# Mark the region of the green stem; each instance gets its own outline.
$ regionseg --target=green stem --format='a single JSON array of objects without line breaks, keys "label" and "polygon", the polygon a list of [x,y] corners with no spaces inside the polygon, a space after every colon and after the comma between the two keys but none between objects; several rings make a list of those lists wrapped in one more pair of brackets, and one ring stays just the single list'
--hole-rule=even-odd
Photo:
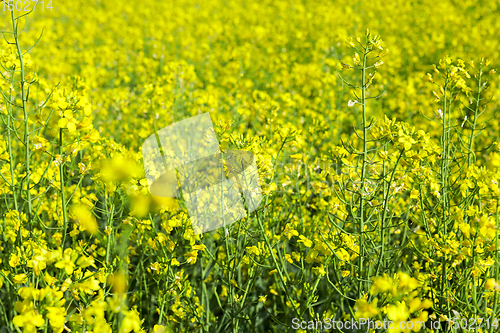
[{"label": "green stem", "polygon": [[358,276],[358,299],[362,298],[362,292],[364,283],[362,273],[363,275],[364,263],[364,254],[365,250],[364,245],[364,228],[365,224],[364,215],[364,200],[363,196],[365,184],[367,157],[367,137],[366,114],[366,88],[365,84],[366,78],[366,67],[368,50],[368,46],[363,53],[362,80],[361,84],[362,92],[362,114],[363,140],[362,163],[361,185],[360,194],[360,231],[359,245],[360,251],[359,255]]},{"label": "green stem", "polygon": [[63,219],[64,224],[63,225],[63,238],[62,247],[64,250],[66,236],[67,232],[67,219],[66,200],[64,180],[64,169],[63,146],[63,130],[61,127],[59,134],[59,152],[61,160],[60,167],[59,165],[60,170],[61,198],[62,203]]},{"label": "green stem", "polygon": [[285,294],[292,305],[299,319],[302,319],[302,316],[299,311],[295,303],[290,295],[282,272],[274,254],[272,246],[266,233],[261,220],[260,217],[259,213],[257,211],[257,218],[260,229],[264,237],[265,241],[279,276],[281,282],[283,286],[283,290],[285,291]]},{"label": "green stem", "polygon": [[16,47],[19,58],[20,64],[20,71],[21,79],[20,77],[21,93],[22,105],[24,117],[24,128],[25,132],[24,134],[25,154],[26,162],[25,160],[26,172],[26,189],[27,193],[28,213],[28,222],[31,230],[32,214],[32,208],[30,188],[30,160],[29,125],[28,112],[26,103],[25,78],[25,71],[23,59],[23,55],[21,49],[18,37],[18,32],[16,20],[14,15],[14,11],[11,11],[11,16]]},{"label": "green stem", "polygon": [[473,126],[472,126],[469,140],[468,151],[468,166],[470,166],[472,161],[471,162],[472,154],[472,147],[474,138],[474,134],[477,122],[477,120],[476,120],[480,105],[481,86],[482,76],[482,67],[480,67],[479,73],[478,84],[478,88],[476,104],[474,115]]}]

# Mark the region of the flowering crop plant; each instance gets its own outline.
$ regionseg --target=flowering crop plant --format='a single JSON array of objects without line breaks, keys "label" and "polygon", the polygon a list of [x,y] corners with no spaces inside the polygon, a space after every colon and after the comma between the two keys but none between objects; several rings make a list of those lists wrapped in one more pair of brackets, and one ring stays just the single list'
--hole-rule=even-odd
[{"label": "flowering crop plant", "polygon": [[[498,332],[500,328],[499,204],[500,158],[500,83],[495,69],[500,63],[500,4],[496,1],[379,1],[224,0],[108,1],[3,1],[0,7],[0,257],[0,332],[159,333],[182,332],[351,332],[343,328],[327,326],[325,322],[392,322],[396,325],[357,325],[357,332]],[[185,199],[152,195],[145,170],[143,143],[162,128],[205,113],[213,122],[214,144],[222,154],[232,151],[250,152],[260,180],[261,199],[251,210],[246,203],[242,218],[204,233],[195,232]],[[199,175],[208,182],[215,177]]]}]

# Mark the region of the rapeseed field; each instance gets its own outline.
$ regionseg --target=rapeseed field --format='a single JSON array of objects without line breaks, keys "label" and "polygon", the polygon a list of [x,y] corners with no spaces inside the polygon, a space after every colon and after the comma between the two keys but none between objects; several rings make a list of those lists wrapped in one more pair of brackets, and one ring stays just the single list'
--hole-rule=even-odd
[{"label": "rapeseed field", "polygon": [[[500,63],[500,4],[495,1],[418,1],[192,0],[160,1],[4,0],[0,5],[0,127],[0,332],[91,332],[95,333],[122,332],[498,332],[500,324],[499,207],[500,154],[499,81],[496,70]],[[212,120],[216,145],[223,154],[235,150],[250,152],[258,172],[261,200],[239,220],[199,234],[185,199],[153,195],[145,170],[144,141],[164,128],[205,113]]]}]

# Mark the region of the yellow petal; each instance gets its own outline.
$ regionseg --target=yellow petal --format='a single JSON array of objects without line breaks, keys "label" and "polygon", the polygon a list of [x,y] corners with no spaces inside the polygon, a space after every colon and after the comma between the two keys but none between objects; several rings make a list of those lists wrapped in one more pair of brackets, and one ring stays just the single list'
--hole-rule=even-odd
[{"label": "yellow petal", "polygon": [[32,317],[31,321],[35,326],[40,327],[44,325],[45,321],[42,316],[38,314],[33,317]]},{"label": "yellow petal", "polygon": [[72,133],[76,132],[76,126],[74,122],[68,122],[67,127],[70,133]]},{"label": "yellow petal", "polygon": [[60,120],[59,118],[58,124],[59,128],[65,128],[68,123],[68,120],[65,118],[61,118]]}]

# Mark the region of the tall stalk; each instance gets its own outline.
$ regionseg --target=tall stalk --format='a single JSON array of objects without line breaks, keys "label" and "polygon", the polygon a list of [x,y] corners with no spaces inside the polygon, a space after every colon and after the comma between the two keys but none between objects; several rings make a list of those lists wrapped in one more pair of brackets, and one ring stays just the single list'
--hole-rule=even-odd
[{"label": "tall stalk", "polygon": [[13,29],[13,33],[18,56],[20,64],[20,78],[21,96],[23,113],[24,131],[25,158],[26,174],[26,201],[28,205],[28,213],[27,215],[30,228],[31,230],[32,214],[32,202],[30,190],[30,139],[29,124],[26,93],[25,68],[23,60],[23,54],[21,50],[19,39],[18,26],[18,18],[16,18],[13,11],[11,11],[11,17]]},{"label": "tall stalk", "polygon": [[358,275],[359,279],[358,284],[358,298],[361,298],[363,287],[363,279],[362,275],[364,271],[364,232],[365,223],[364,214],[364,195],[366,171],[367,155],[367,145],[366,104],[366,71],[367,55],[369,51],[368,46],[364,50],[363,55],[361,73],[361,88],[362,94],[361,98],[362,114],[363,143],[362,158],[362,166],[359,211],[360,211],[359,221],[360,225],[359,258]]}]

